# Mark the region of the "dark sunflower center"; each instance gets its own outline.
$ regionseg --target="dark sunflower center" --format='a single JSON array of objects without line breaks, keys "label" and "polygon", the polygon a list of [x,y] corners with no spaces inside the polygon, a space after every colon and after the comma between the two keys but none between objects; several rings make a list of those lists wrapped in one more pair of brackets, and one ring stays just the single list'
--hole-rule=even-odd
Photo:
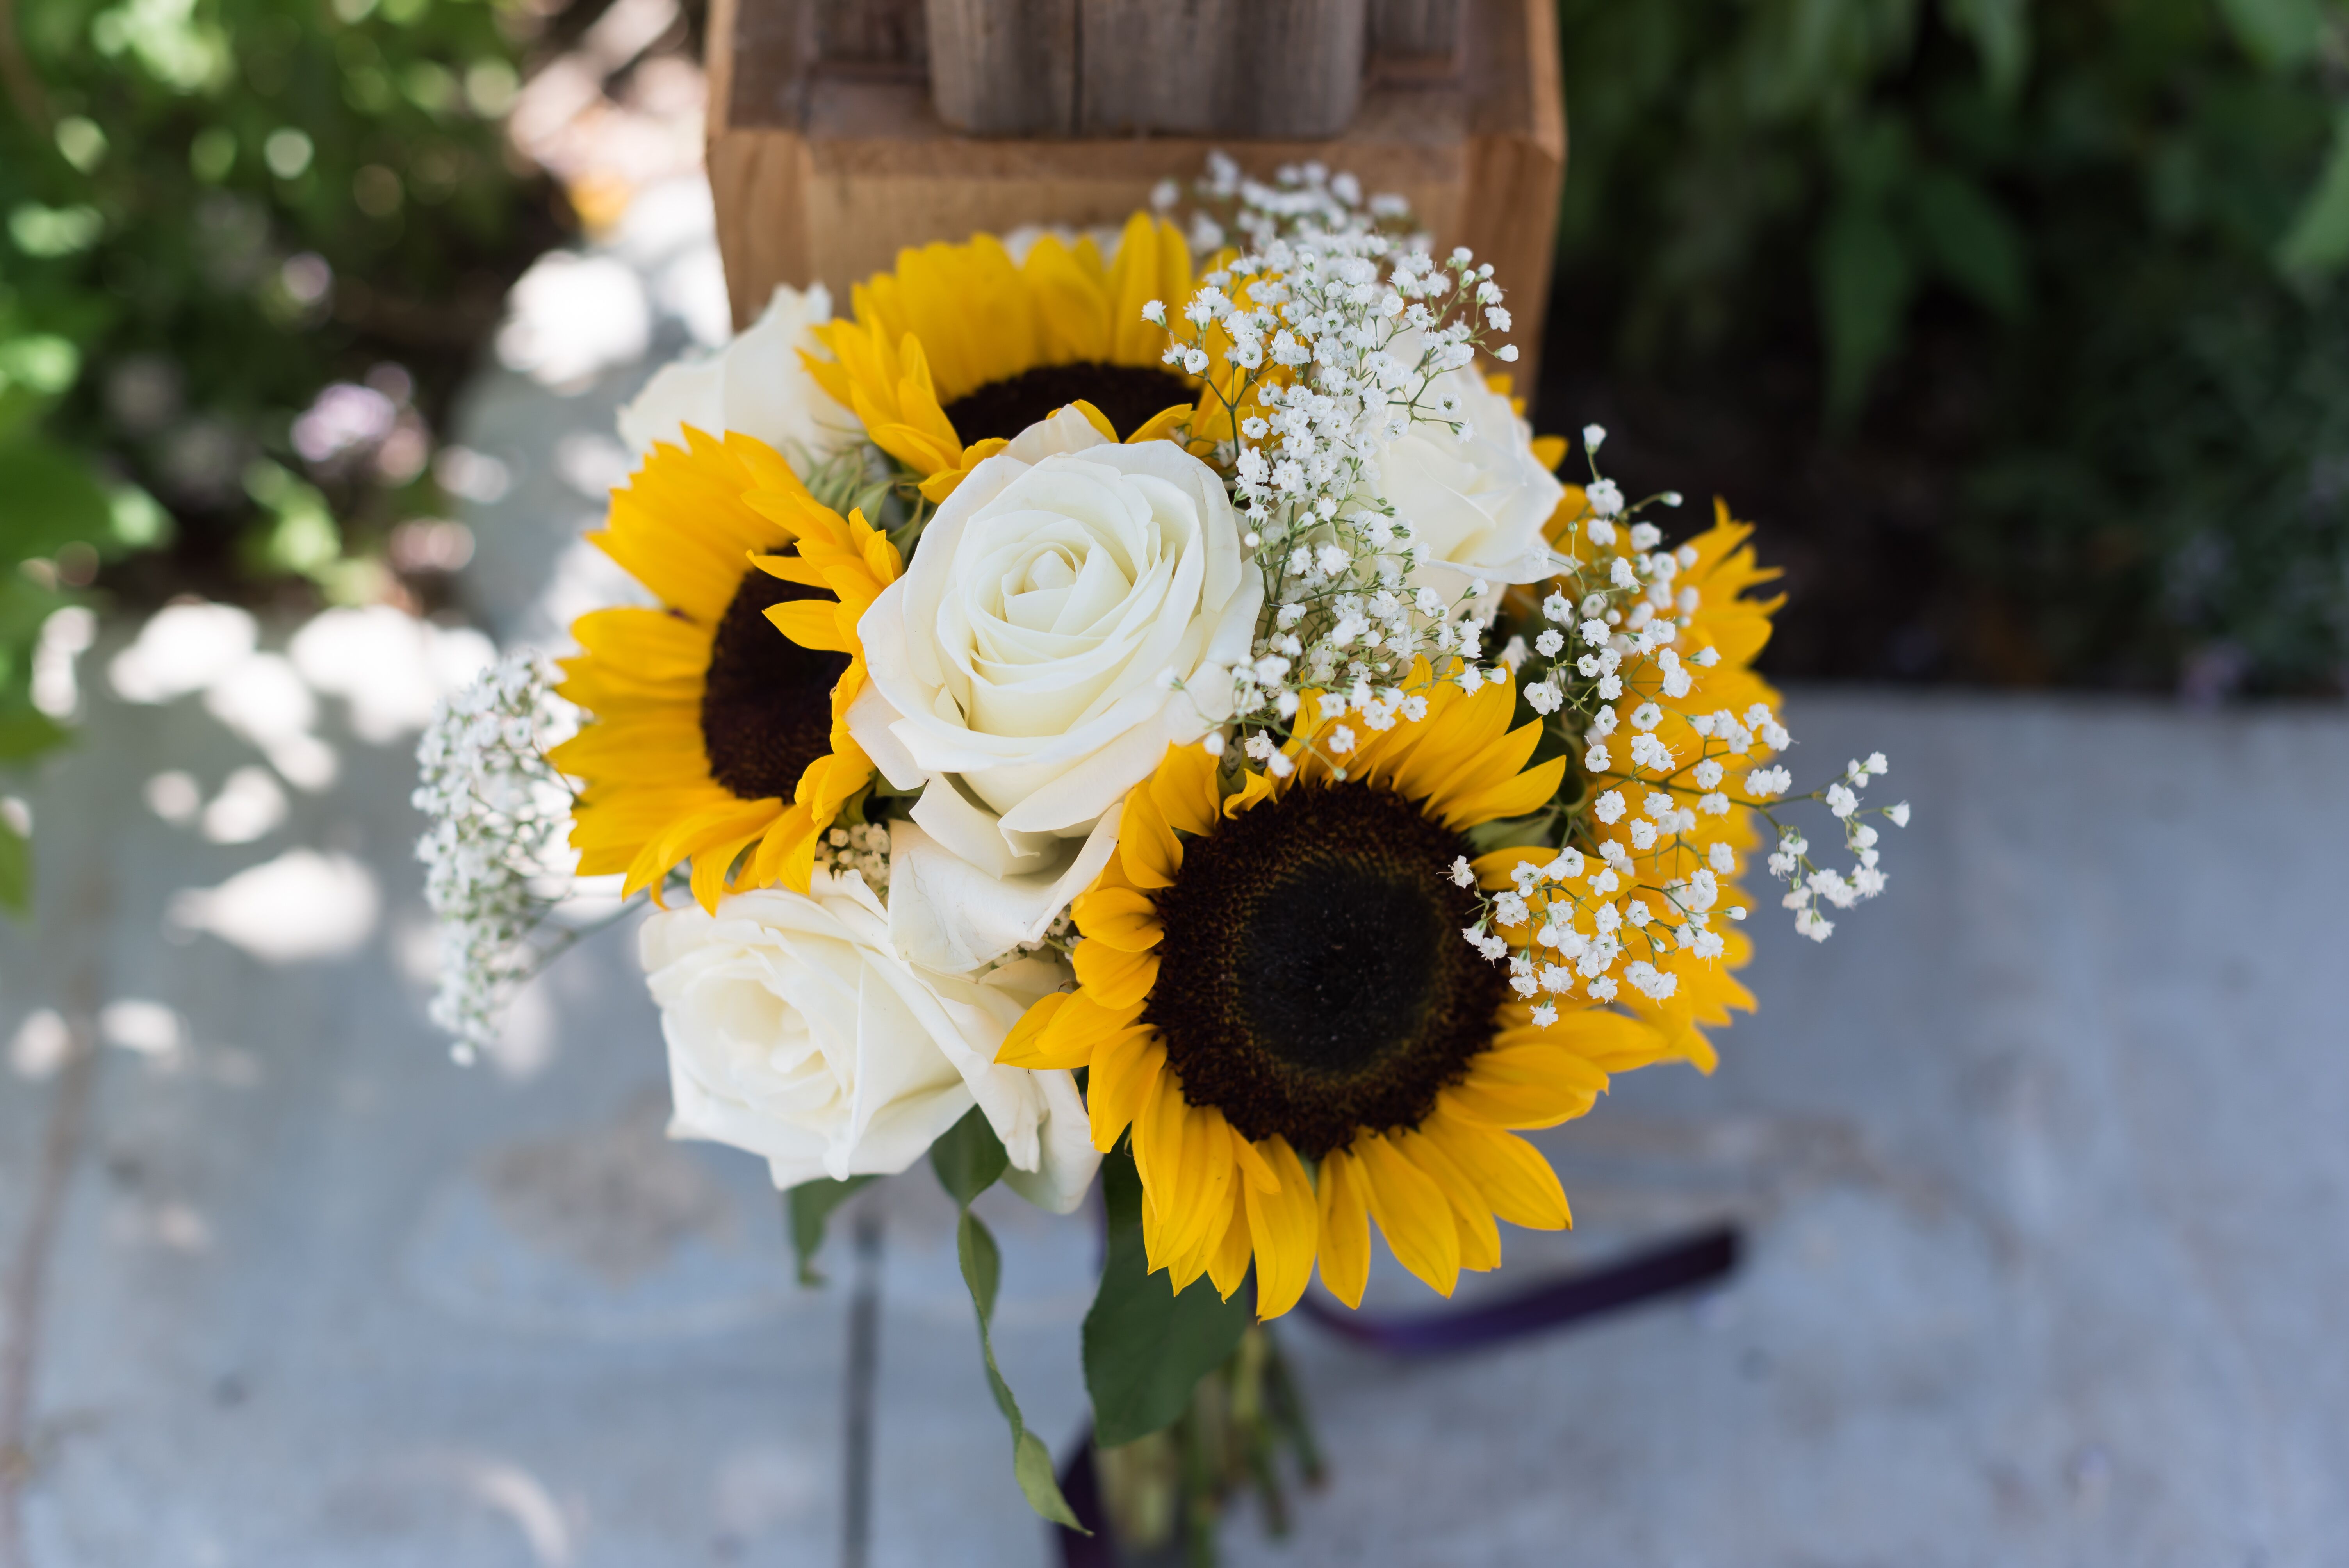
[{"label": "dark sunflower center", "polygon": [[1153,895],[1164,927],[1160,972],[1143,1016],[1160,1031],[1189,1100],[1216,1106],[1249,1139],[1282,1135],[1302,1153],[1318,1157],[1349,1141],[1360,1128],[1414,1127],[1431,1111],[1436,1093],[1489,1046],[1495,1016],[1507,992],[1504,971],[1482,958],[1458,934],[1476,914],[1472,894],[1452,884],[1446,870],[1468,844],[1402,798],[1379,786],[1348,783],[1296,789],[1221,824],[1213,836],[1187,842],[1178,882]]},{"label": "dark sunflower center", "polygon": [[843,655],[803,648],[789,641],[763,614],[771,605],[799,599],[824,597],[819,591],[781,580],[754,568],[743,577],[715,633],[701,705],[700,724],[711,774],[718,783],[740,799],[790,799],[805,769],[830,749],[830,693],[851,661]]},{"label": "dark sunflower center", "polygon": [[1194,402],[1197,395],[1181,377],[1157,367],[1084,362],[1035,368],[984,386],[947,405],[944,410],[958,437],[967,444],[990,438],[1010,438],[1067,405],[1081,399],[1091,403],[1108,418],[1123,438],[1168,407]]}]

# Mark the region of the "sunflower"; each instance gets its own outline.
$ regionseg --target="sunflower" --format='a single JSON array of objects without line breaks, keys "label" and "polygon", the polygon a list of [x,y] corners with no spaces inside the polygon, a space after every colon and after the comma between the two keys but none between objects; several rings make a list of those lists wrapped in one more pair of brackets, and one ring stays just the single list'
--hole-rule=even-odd
[{"label": "sunflower", "polygon": [[901,251],[894,272],[877,274],[853,291],[853,317],[816,329],[833,359],[804,356],[810,372],[837,401],[852,408],[874,443],[921,475],[926,497],[941,501],[971,469],[1028,427],[1071,403],[1086,403],[1127,439],[1154,438],[1187,420],[1200,394],[1193,382],[1161,365],[1169,337],[1140,314],[1153,298],[1179,304],[1195,287],[1188,248],[1172,225],[1137,212],[1125,225],[1110,261],[1088,236],[1071,247],[1050,234],[1038,239],[1020,263],[992,235]]},{"label": "sunflower", "polygon": [[846,521],[814,500],[785,460],[766,445],[737,432],[719,440],[688,427],[685,449],[660,443],[627,487],[615,491],[607,528],[589,538],[655,594],[665,607],[602,609],[580,617],[571,628],[584,653],[564,662],[561,693],[593,718],[550,756],[558,768],[584,781],[570,836],[585,876],[624,872],[626,894],[657,884],[677,865],[689,861],[692,896],[712,909],[744,852],[737,884],[808,886],[815,841],[872,774],[869,761],[850,738],[843,717],[864,676],[854,620],[901,568],[895,550],[858,514]]},{"label": "sunflower", "polygon": [[1227,1298],[1255,1264],[1258,1315],[1270,1318],[1295,1305],[1317,1264],[1325,1286],[1350,1306],[1366,1285],[1371,1219],[1407,1269],[1448,1295],[1461,1269],[1491,1269],[1501,1260],[1496,1219],[1547,1230],[1571,1223],[1556,1174],[1517,1130],[1555,1125],[1588,1111],[1609,1074],[1675,1055],[1669,1038],[1641,1021],[1588,1004],[1540,1028],[1499,967],[1462,939],[1478,904],[1449,874],[1477,823],[1530,814],[1557,790],[1564,758],[1527,766],[1540,725],[1509,728],[1514,686],[1505,680],[1471,695],[1430,681],[1423,661],[1410,684],[1428,695],[1425,717],[1372,734],[1337,765],[1309,721],[1291,742],[1288,777],[1243,769],[1238,791],[1224,795],[1216,761],[1199,747],[1174,749],[1123,805],[1119,851],[1075,905],[1077,990],[1039,1002],[1009,1037],[999,1060],[1030,1068],[1086,1068],[1094,1144],[1107,1152],[1129,1127],[1142,1181],[1146,1256],[1179,1290],[1204,1272]]}]

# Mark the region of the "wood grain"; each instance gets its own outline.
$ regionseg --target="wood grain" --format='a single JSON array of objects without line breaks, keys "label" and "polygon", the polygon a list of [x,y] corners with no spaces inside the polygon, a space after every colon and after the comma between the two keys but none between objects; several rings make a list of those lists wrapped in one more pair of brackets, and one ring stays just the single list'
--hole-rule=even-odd
[{"label": "wood grain", "polygon": [[1077,128],[1084,135],[1163,133],[1261,138],[1327,138],[1344,132],[1354,117],[1361,91],[1367,0],[1081,0],[1081,43]]},{"label": "wood grain", "polygon": [[1468,0],[1368,0],[1366,49],[1373,73],[1388,76],[1449,76],[1460,68]]},{"label": "wood grain", "polygon": [[1080,0],[926,0],[931,83],[938,119],[953,130],[979,135],[1067,135],[1076,127]]},{"label": "wood grain", "polygon": [[[1495,265],[1516,317],[1519,386],[1533,385],[1547,299],[1555,221],[1568,150],[1554,18],[1545,0],[1459,0],[1462,38],[1455,73],[1370,73],[1345,133],[1333,138],[1242,137],[1216,127],[1195,134],[1076,138],[961,136],[944,121],[920,76],[889,61],[839,62],[823,58],[815,7],[839,0],[716,0],[712,18],[735,6],[731,26],[711,27],[712,135],[708,155],[721,248],[738,323],[748,325],[779,283],[824,283],[845,310],[853,284],[893,264],[900,248],[1038,223],[1112,224],[1143,205],[1160,181],[1195,179],[1211,150],[1225,150],[1258,175],[1308,159],[1355,173],[1368,190],[1405,196],[1444,247],[1464,242]],[[945,54],[936,0],[925,12],[932,80]],[[764,74],[786,67],[799,73],[790,85]],[[795,57],[777,40],[805,44]]]}]

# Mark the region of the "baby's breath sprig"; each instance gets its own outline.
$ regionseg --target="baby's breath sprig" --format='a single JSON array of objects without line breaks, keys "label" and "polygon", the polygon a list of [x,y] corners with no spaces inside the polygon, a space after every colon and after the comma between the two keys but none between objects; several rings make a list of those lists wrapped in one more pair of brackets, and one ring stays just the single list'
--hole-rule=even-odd
[{"label": "baby's breath sprig", "polygon": [[[1461,248],[1438,262],[1399,201],[1365,201],[1357,182],[1312,164],[1283,170],[1272,183],[1247,181],[1227,160],[1216,160],[1199,191],[1206,206],[1222,205],[1248,248],[1212,272],[1175,315],[1154,300],[1143,315],[1171,332],[1165,361],[1206,380],[1224,415],[1215,456],[1248,524],[1245,542],[1265,580],[1267,609],[1250,660],[1235,671],[1237,724],[1246,751],[1272,768],[1308,691],[1320,692],[1325,718],[1350,713],[1371,730],[1388,729],[1422,692],[1411,684],[1416,659],[1468,690],[1506,678],[1484,646],[1499,599],[1484,581],[1453,595],[1406,580],[1430,559],[1428,547],[1379,490],[1373,467],[1382,448],[1418,423],[1442,427],[1462,441],[1472,436],[1460,398],[1439,383],[1485,351],[1503,362],[1516,358],[1516,347],[1495,342],[1513,325],[1490,266]],[[1225,243],[1226,223],[1195,219],[1194,241],[1206,250]]]},{"label": "baby's breath sprig", "polygon": [[[1665,550],[1661,529],[1639,516],[1651,505],[1679,506],[1671,492],[1630,504],[1596,466],[1605,430],[1591,425],[1582,432],[1591,477],[1565,538],[1590,559],[1564,556],[1559,583],[1527,613],[1503,657],[1516,668],[1525,702],[1580,765],[1581,789],[1567,790],[1518,829],[1526,839],[1564,845],[1547,864],[1518,863],[1509,891],[1478,894],[1478,919],[1462,935],[1495,962],[1506,962],[1518,994],[1614,1000],[1620,981],[1658,1002],[1677,991],[1676,959],[1718,959],[1725,946],[1713,919],[1744,920],[1744,905],[1722,906],[1722,879],[1740,869],[1722,830],[1734,810],[1753,810],[1776,836],[1766,870],[1788,888],[1783,900],[1802,933],[1822,942],[1834,927],[1820,905],[1847,910],[1886,886],[1873,816],[1905,827],[1908,804],[1863,810],[1857,793],[1889,769],[1881,752],[1850,764],[1839,779],[1805,796],[1789,796],[1793,774],[1773,758],[1792,748],[1795,738],[1767,703],[1703,712],[1698,686],[1720,656],[1710,645],[1680,652],[1703,605],[1701,591],[1680,578],[1701,562],[1693,544]],[[1796,801],[1819,802],[1839,821],[1857,864],[1847,873],[1813,861],[1808,841],[1781,815]],[[1695,743],[1665,739],[1667,715],[1677,715]],[[1555,1021],[1556,1006],[1545,999],[1535,1006],[1537,1022]],[[1464,858],[1454,871],[1464,888],[1476,881]]]},{"label": "baby's breath sprig", "polygon": [[573,791],[544,754],[576,728],[577,712],[553,693],[557,672],[542,655],[514,652],[438,707],[419,744],[419,784],[411,799],[430,822],[417,849],[427,869],[426,901],[439,922],[440,980],[429,1010],[432,1021],[453,1036],[452,1056],[464,1064],[496,1040],[501,1017],[516,992],[580,934],[549,921],[572,888],[574,859],[564,841],[574,805]]},{"label": "baby's breath sprig", "polygon": [[1821,801],[1842,827],[1846,847],[1857,862],[1847,874],[1811,861],[1809,841],[1795,827],[1781,824],[1766,809],[1762,814],[1779,836],[1766,864],[1771,874],[1787,885],[1781,905],[1795,913],[1795,928],[1816,942],[1826,942],[1835,923],[1819,907],[1822,901],[1837,910],[1847,910],[1882,892],[1888,877],[1880,866],[1879,830],[1865,819],[1877,816],[1898,827],[1907,826],[1911,811],[1906,800],[1889,807],[1862,807],[1858,792],[1889,771],[1889,764],[1882,752],[1872,752],[1867,759],[1849,761],[1843,777],[1805,799]]}]

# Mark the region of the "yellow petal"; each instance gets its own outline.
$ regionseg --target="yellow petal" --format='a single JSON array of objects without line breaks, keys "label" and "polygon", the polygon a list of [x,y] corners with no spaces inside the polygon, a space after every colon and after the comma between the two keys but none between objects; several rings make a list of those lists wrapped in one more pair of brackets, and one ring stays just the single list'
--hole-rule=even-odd
[{"label": "yellow petal", "polygon": [[1171,886],[1182,862],[1183,851],[1173,828],[1146,789],[1135,789],[1128,792],[1120,820],[1119,856],[1125,878],[1139,889]]},{"label": "yellow petal", "polygon": [[[1228,1127],[1219,1109],[1185,1103],[1183,1124],[1183,1190],[1174,1202],[1170,1244],[1178,1253],[1197,1253],[1196,1262],[1204,1269],[1206,1251],[1217,1243],[1236,1205],[1233,1187],[1237,1179],[1237,1165],[1231,1152]],[[1177,1291],[1190,1282],[1178,1275]]]},{"label": "yellow petal", "polygon": [[1073,995],[1045,1023],[1038,1048],[1055,1057],[1086,1055],[1105,1046],[1111,1039],[1134,1027],[1136,1007],[1103,1007],[1092,994],[1081,990]]},{"label": "yellow petal", "polygon": [[1370,1252],[1365,1179],[1351,1150],[1332,1150],[1319,1163],[1317,1185],[1318,1264],[1320,1281],[1332,1295],[1350,1308],[1359,1306],[1366,1285]]},{"label": "yellow petal", "polygon": [[1259,1318],[1269,1319],[1286,1314],[1299,1300],[1312,1274],[1319,1225],[1313,1184],[1293,1150],[1277,1135],[1253,1147],[1257,1157],[1270,1167],[1277,1180],[1277,1190],[1267,1193],[1250,1181],[1244,1193],[1248,1229],[1255,1249],[1257,1286],[1257,1308]]},{"label": "yellow petal", "polygon": [[1191,422],[1195,411],[1192,404],[1185,403],[1173,406],[1161,411],[1140,426],[1125,438],[1126,444],[1137,444],[1158,439],[1174,439],[1184,428]]},{"label": "yellow petal", "polygon": [[797,600],[770,606],[763,614],[785,638],[802,648],[854,654],[862,650],[853,630],[841,627],[838,603],[828,600]]},{"label": "yellow petal", "polygon": [[1359,1138],[1353,1147],[1366,1177],[1370,1210],[1399,1263],[1447,1298],[1455,1288],[1460,1264],[1459,1235],[1450,1205],[1438,1184],[1412,1162],[1383,1135],[1369,1134]]},{"label": "yellow petal", "polygon": [[1155,983],[1160,961],[1155,952],[1124,952],[1095,940],[1079,941],[1071,956],[1080,983],[1098,1004],[1106,1007],[1126,1006],[1143,1002]]},{"label": "yellow petal", "polygon": [[1253,1251],[1249,1221],[1246,1208],[1233,1207],[1222,1235],[1206,1264],[1206,1271],[1220,1297],[1227,1301],[1246,1280]]},{"label": "yellow petal", "polygon": [[1195,835],[1206,834],[1216,820],[1220,800],[1217,782],[1218,760],[1195,746],[1170,748],[1146,785],[1151,798],[1171,827]]},{"label": "yellow petal", "polygon": [[1020,272],[1035,298],[1055,364],[1075,361],[1106,362],[1112,357],[1111,301],[1100,280],[1055,236],[1044,235],[1031,248]]},{"label": "yellow petal", "polygon": [[1448,1114],[1440,1097],[1438,1111],[1423,1125],[1423,1130],[1476,1184],[1478,1190],[1500,1218],[1526,1228],[1553,1230],[1571,1227],[1571,1208],[1553,1168],[1529,1142],[1510,1133],[1480,1127]]},{"label": "yellow petal", "polygon": [[1163,932],[1156,908],[1145,893],[1115,887],[1098,887],[1074,899],[1071,913],[1082,937],[1122,951],[1138,953],[1158,946]]},{"label": "yellow petal", "polygon": [[[1162,1053],[1159,1070],[1148,1077],[1133,1126],[1133,1150],[1144,1191],[1146,1207],[1162,1214],[1172,1214],[1181,1195],[1178,1184],[1182,1175],[1183,1133],[1185,1109],[1177,1078],[1164,1064]],[[1149,1261],[1154,1271],[1163,1264],[1154,1254]]]},{"label": "yellow petal", "polygon": [[1527,1045],[1505,1047],[1484,1052],[1471,1061],[1466,1076],[1445,1091],[1454,1108],[1464,1115],[1498,1128],[1531,1129],[1553,1126],[1586,1113],[1608,1085],[1608,1075],[1584,1058],[1560,1047]]},{"label": "yellow petal", "polygon": [[1497,1267],[1501,1261],[1500,1241],[1491,1205],[1484,1201],[1479,1184],[1450,1157],[1447,1150],[1417,1130],[1400,1134],[1394,1140],[1405,1158],[1434,1181],[1451,1207],[1458,1236],[1460,1267],[1481,1272]]},{"label": "yellow petal", "polygon": [[997,1064],[1029,1068],[1072,1068],[1089,1064],[1091,1055],[1090,1048],[1074,1060],[1053,1060],[1036,1049],[1041,1034],[1055,1014],[1071,1000],[1067,993],[1055,993],[1040,998],[1025,1012],[1006,1037],[995,1056]]},{"label": "yellow petal", "polygon": [[1105,415],[1088,400],[1079,399],[1067,406],[1078,411],[1096,431],[1113,443],[1119,439],[1118,432]]},{"label": "yellow petal", "polygon": [[1138,1029],[1112,1040],[1092,1055],[1086,1089],[1090,1124],[1094,1147],[1102,1153],[1112,1151],[1127,1127],[1134,1122],[1164,1064],[1165,1052],[1152,1032]]}]

